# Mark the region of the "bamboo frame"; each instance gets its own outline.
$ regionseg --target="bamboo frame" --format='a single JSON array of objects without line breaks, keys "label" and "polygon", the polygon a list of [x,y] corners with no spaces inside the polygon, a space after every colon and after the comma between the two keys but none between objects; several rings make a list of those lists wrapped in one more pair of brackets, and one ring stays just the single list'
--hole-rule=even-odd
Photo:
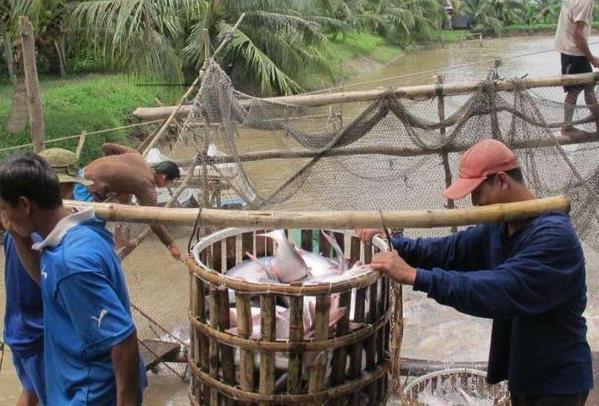
[{"label": "bamboo frame", "polygon": [[[199,213],[201,222],[204,226],[267,228],[318,228],[337,229],[380,228],[381,215],[380,211],[257,211],[205,209],[198,213],[198,209],[168,208],[123,205],[112,203],[94,203],[64,200],[65,207],[93,206],[98,217],[110,221],[170,224],[175,225],[194,225]],[[398,228],[423,228],[457,226],[518,220],[537,216],[550,211],[568,212],[570,208],[570,200],[563,196],[552,197],[519,202],[450,210],[435,210],[387,211],[383,213],[387,227]]]},{"label": "bamboo frame", "polygon": [[[474,144],[467,143],[456,143],[454,144],[428,148],[385,146],[371,145],[352,147],[343,147],[325,150],[290,149],[282,150],[266,150],[239,154],[237,157],[230,156],[210,157],[211,163],[216,164],[233,163],[238,161],[243,162],[250,162],[271,159],[291,159],[320,158],[342,156],[365,155],[380,155],[400,157],[413,157],[464,152]],[[512,149],[554,147],[558,145],[573,145],[597,142],[597,134],[589,132],[575,139],[559,135],[539,139],[520,141],[513,141],[508,145]]]},{"label": "bamboo frame", "polygon": [[[411,99],[432,98],[439,95],[448,96],[467,94],[477,91],[483,85],[487,86],[491,85],[496,91],[510,91],[524,89],[590,84],[595,84],[599,79],[599,72],[579,74],[552,76],[535,79],[524,79],[498,80],[490,82],[482,81],[464,84],[447,84],[440,88],[435,85],[425,85],[401,87],[391,90],[384,88],[362,91],[352,91],[323,94],[301,95],[265,98],[259,100],[267,103],[314,107],[335,104],[373,101],[387,94],[397,97]],[[148,120],[166,117],[174,112],[175,106],[167,106],[163,107],[151,108],[144,107],[135,109],[132,115],[143,120]],[[192,106],[184,106],[179,110],[179,114],[188,114]]]}]

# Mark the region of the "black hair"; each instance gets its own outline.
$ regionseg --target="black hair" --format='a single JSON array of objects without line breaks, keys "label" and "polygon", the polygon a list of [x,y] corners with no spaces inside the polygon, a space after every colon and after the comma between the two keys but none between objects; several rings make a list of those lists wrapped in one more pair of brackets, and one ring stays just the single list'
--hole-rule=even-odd
[{"label": "black hair", "polygon": [[47,162],[41,156],[28,152],[13,155],[5,159],[0,165],[0,197],[12,206],[16,206],[20,197],[25,197],[36,204],[43,209],[54,209],[62,206],[62,199],[60,193],[59,181],[57,175]]},{"label": "black hair", "polygon": [[[513,180],[519,183],[523,184],[525,183],[523,173],[520,167],[518,167],[507,171],[505,171],[505,174]],[[489,175],[486,180],[486,181],[490,182],[494,179],[497,174],[496,172],[495,174]]]},{"label": "black hair", "polygon": [[179,166],[175,163],[171,161],[163,161],[152,167],[157,174],[162,174],[166,175],[166,181],[172,181],[180,178],[180,173]]}]

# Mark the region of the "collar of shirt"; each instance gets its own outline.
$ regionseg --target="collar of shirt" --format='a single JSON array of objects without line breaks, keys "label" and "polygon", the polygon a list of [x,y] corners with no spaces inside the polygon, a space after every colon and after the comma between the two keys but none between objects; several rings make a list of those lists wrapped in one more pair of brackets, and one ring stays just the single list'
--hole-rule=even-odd
[{"label": "collar of shirt", "polygon": [[47,247],[53,247],[58,245],[62,240],[68,231],[72,228],[83,222],[87,221],[95,217],[95,211],[93,207],[86,207],[88,208],[83,208],[68,216],[59,221],[54,228],[43,241],[33,244],[32,249],[40,251]]}]

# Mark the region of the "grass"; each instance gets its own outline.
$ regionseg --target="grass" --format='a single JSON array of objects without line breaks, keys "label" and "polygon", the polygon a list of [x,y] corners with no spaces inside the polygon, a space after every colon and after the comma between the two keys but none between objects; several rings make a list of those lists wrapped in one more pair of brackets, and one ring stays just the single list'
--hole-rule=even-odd
[{"label": "grass", "polygon": [[345,62],[356,56],[361,56],[368,57],[380,63],[387,63],[397,55],[400,51],[400,47],[389,44],[383,37],[365,32],[356,32],[343,35],[338,35],[330,39],[328,45],[333,61],[337,64]]},{"label": "grass", "polygon": [[[364,32],[352,32],[343,35],[339,34],[330,38],[327,42],[326,47],[332,73],[335,78],[339,78],[345,75],[352,74],[356,70],[352,66],[352,59],[359,57],[363,57],[382,64],[390,62],[395,57],[402,52],[402,48],[391,44],[382,37]],[[297,81],[307,90],[317,89],[330,86],[333,84],[331,79],[328,75],[308,69],[305,69]]]},{"label": "grass", "polygon": [[[158,98],[165,103],[171,104],[183,90],[178,87],[156,87],[137,86],[143,80],[115,74],[92,74],[63,79],[43,78],[41,82],[44,111],[45,135],[47,140],[78,134],[84,130],[88,132],[123,126],[129,123],[130,114],[137,106],[156,106]],[[82,164],[99,155],[99,147],[103,142],[112,141],[128,143],[130,132],[122,130],[100,135],[90,135],[87,139],[82,155]],[[29,129],[17,134],[9,134],[3,124],[0,130],[0,148],[25,144],[30,142]],[[0,123],[6,123],[10,112],[13,89],[11,85],[5,83],[0,86]],[[47,144],[51,147],[62,147],[74,150],[77,144],[77,139]],[[140,129],[148,131],[150,127],[140,127]]]}]

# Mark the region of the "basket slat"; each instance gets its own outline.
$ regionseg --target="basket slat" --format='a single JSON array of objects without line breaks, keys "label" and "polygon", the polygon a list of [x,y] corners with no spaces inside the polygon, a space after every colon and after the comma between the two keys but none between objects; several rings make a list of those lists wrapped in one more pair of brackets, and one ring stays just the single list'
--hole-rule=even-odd
[{"label": "basket slat", "polygon": [[[290,325],[289,338],[291,342],[298,342],[303,340],[304,333],[303,318],[303,297],[291,296],[293,297],[289,297],[290,303]],[[301,382],[302,362],[303,352],[300,350],[291,350],[289,357],[288,380],[288,393],[296,394],[301,392]]]},{"label": "basket slat", "polygon": [[[328,296],[316,296],[315,313],[316,314],[314,339],[319,340],[328,338],[329,332],[329,321],[330,317],[331,298]],[[318,392],[324,385],[324,378],[328,361],[328,351],[325,350],[318,353],[312,352],[310,358],[314,360],[309,368],[309,393]]]},{"label": "basket slat", "polygon": [[[275,353],[267,351],[262,351],[260,354],[260,375],[259,390],[261,394],[268,395],[274,394],[275,380]],[[262,295],[260,298],[261,320],[261,328],[262,340],[269,341],[273,341],[275,338],[275,297],[272,295]],[[261,402],[261,404],[267,405],[268,403]]]},{"label": "basket slat", "polygon": [[[251,308],[249,295],[243,294],[237,294],[236,297],[237,322],[238,330],[240,336],[246,338],[250,337],[252,329]],[[241,349],[240,352],[240,383],[241,389],[251,392],[254,390],[254,360],[253,351]]]},{"label": "basket slat", "polygon": [[[218,379],[219,363],[219,342],[211,337],[209,340],[209,373],[212,378]],[[211,286],[209,290],[209,302],[210,324],[214,329],[218,324],[218,311],[217,288]],[[210,393],[209,402],[211,406],[218,406],[218,391],[211,388]]]}]

